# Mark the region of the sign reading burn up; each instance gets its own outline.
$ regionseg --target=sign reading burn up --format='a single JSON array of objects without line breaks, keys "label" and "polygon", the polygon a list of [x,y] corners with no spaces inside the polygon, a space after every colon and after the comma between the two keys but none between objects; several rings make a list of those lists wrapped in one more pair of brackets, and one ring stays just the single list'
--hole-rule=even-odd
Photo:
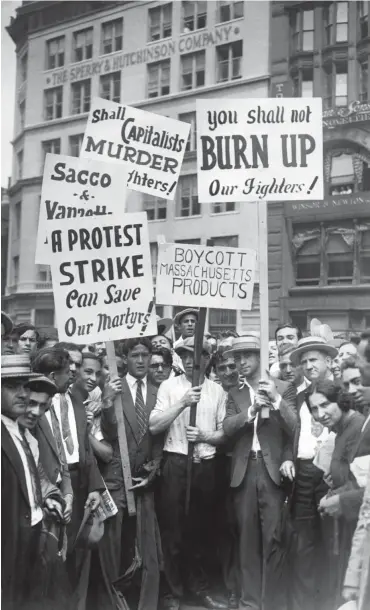
[{"label": "sign reading burn up", "polygon": [[155,334],[157,330],[155,311],[153,300],[153,288],[147,220],[146,213],[123,214],[116,210],[104,221],[91,217],[86,217],[74,225],[64,226],[51,232],[50,236],[52,280],[59,336],[62,341],[72,341],[79,344],[93,343]]},{"label": "sign reading burn up", "polygon": [[323,163],[322,98],[297,98],[251,99],[239,100],[208,100],[197,99],[196,106],[197,111],[198,189],[200,202],[245,201],[271,200],[276,201],[323,199]]},{"label": "sign reading burn up", "polygon": [[190,125],[177,120],[95,97],[92,104],[80,153],[81,157],[125,164],[128,168],[128,187],[154,196],[170,200],[174,199],[184,153],[189,133]]},{"label": "sign reading burn up", "polygon": [[252,302],[256,263],[256,252],[248,249],[238,248],[216,247],[197,245],[166,243],[160,244],[158,254],[158,267],[156,285],[156,302],[162,304],[218,308],[251,310]]}]

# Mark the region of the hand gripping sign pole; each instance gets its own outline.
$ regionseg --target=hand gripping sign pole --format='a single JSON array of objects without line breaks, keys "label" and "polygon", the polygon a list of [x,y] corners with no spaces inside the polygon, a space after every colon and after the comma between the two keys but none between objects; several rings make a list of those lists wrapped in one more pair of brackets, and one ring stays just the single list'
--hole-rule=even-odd
[{"label": "hand gripping sign pole", "polygon": [[[261,347],[260,352],[261,376],[265,380],[267,376],[265,372],[269,370],[269,353],[268,351],[269,337],[268,276],[268,240],[267,217],[267,201],[260,201],[258,205],[259,259],[259,288],[260,322],[260,343]],[[264,406],[261,410],[261,418],[265,419],[269,418],[269,408]]]}]

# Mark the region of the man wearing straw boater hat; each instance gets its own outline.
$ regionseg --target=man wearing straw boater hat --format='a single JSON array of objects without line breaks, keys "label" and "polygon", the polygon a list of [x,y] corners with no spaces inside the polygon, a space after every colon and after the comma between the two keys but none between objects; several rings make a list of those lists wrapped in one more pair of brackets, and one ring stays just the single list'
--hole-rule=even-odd
[{"label": "man wearing straw boater hat", "polygon": [[[235,517],[239,536],[239,552],[241,595],[239,608],[276,608],[285,607],[284,602],[279,606],[278,594],[282,594],[282,586],[273,579],[273,569],[269,561],[274,537],[279,521],[285,495],[281,485],[280,465],[287,459],[292,457],[292,439],[296,422],[294,407],[294,390],[279,380],[261,380],[260,361],[260,342],[259,335],[251,333],[234,339],[229,352],[234,357],[240,376],[239,386],[230,389],[226,410],[226,415],[223,425],[226,436],[234,442],[231,470],[231,486],[233,493]],[[262,407],[268,407],[269,417],[263,419],[261,412]]]},{"label": "man wearing straw boater hat", "polygon": [[31,372],[28,357],[21,355],[8,355],[1,358],[1,386],[2,478],[2,594],[3,609],[19,608],[29,597],[35,584],[32,580],[32,569],[37,564],[43,507],[56,514],[61,514],[61,499],[59,491],[47,478],[39,461],[38,443],[27,429],[20,428],[17,420],[26,413],[31,390],[35,385],[39,388],[43,380],[42,376]]},{"label": "man wearing straw boater hat", "polygon": [[[305,394],[310,385],[320,380],[333,378],[331,370],[332,361],[337,355],[337,349],[328,343],[323,336],[310,336],[300,339],[296,347],[289,355],[293,367],[300,367],[304,376],[302,383],[297,389],[296,404],[298,420],[293,443],[293,460],[286,461],[281,468],[282,475],[294,481],[292,501],[294,525],[297,533],[296,543],[291,551],[293,576],[290,582],[289,594],[291,610],[310,610],[321,606],[321,600],[315,598],[322,558],[320,519],[317,509],[320,499],[326,492],[326,486],[323,482],[323,472],[316,467],[313,462],[318,446],[318,433],[305,400]],[[328,432],[325,428],[320,435],[320,442],[327,440]]]},{"label": "man wearing straw boater hat", "polygon": [[174,325],[178,327],[181,334],[178,340],[174,344],[174,350],[187,338],[194,336],[199,314],[199,310],[195,308],[187,308],[182,310],[176,314],[173,321]]}]

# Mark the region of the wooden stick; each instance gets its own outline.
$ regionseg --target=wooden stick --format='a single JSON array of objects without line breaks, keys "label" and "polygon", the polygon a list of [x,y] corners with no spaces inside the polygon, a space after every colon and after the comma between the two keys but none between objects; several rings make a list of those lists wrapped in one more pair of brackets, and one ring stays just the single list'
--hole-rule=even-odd
[{"label": "wooden stick", "polygon": [[[194,360],[192,382],[192,387],[199,386],[200,380],[200,363],[203,347],[203,340],[207,308],[200,308],[196,328],[194,340]],[[187,468],[186,493],[185,510],[185,514],[189,515],[191,488],[192,467],[194,451],[194,443],[189,441],[188,445]],[[189,426],[196,426],[197,403],[193,403],[190,408],[190,417]]]},{"label": "wooden stick", "polygon": [[[264,380],[266,377],[266,373],[269,369],[269,313],[268,290],[268,240],[267,217],[267,201],[258,202],[258,225],[259,247],[259,282],[260,328],[260,340],[261,348],[260,352],[261,376]],[[269,418],[269,408],[264,406],[261,410],[261,418],[265,419]]]},{"label": "wooden stick", "polygon": [[[129,489],[132,487],[132,480],[127,441],[124,419],[122,400],[121,393],[115,397],[114,404],[115,412],[117,423],[118,438],[124,482],[125,490],[127,501],[128,512],[130,516],[134,516],[136,513],[135,499],[134,492]],[[114,344],[113,340],[106,342],[107,357],[110,375],[112,377],[117,377],[117,367]]]}]

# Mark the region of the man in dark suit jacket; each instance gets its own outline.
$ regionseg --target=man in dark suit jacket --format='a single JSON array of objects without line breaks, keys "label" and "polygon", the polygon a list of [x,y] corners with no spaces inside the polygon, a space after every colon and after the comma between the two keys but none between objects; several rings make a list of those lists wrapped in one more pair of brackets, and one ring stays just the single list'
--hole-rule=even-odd
[{"label": "man in dark suit jacket", "polygon": [[[234,491],[234,505],[239,533],[239,548],[241,579],[241,606],[260,610],[263,604],[267,609],[274,593],[274,607],[279,608],[276,587],[273,592],[269,590],[268,565],[267,559],[272,546],[273,536],[278,524],[284,499],[284,491],[280,486],[281,480],[280,465],[292,456],[292,438],[296,422],[294,404],[282,398],[272,380],[260,382],[260,342],[257,336],[249,335],[234,339],[231,350],[243,381],[238,388],[230,390],[224,423],[225,434],[235,441],[232,458],[231,475],[231,486]],[[261,417],[261,408],[269,405],[269,417],[265,419]],[[286,393],[289,399],[291,390],[284,385],[279,384],[281,391]]]},{"label": "man in dark suit jacket", "polygon": [[[136,498],[140,523],[131,517],[123,520],[122,529],[122,554],[121,575],[131,566],[135,556],[136,531],[141,531],[141,539],[136,540],[140,546],[142,565],[142,578],[136,575],[126,596],[129,604],[131,599],[140,610],[157,607],[159,590],[159,564],[161,560],[158,544],[159,534],[154,507],[153,485],[158,471],[161,457],[161,444],[153,441],[148,428],[149,416],[156,403],[157,389],[148,382],[147,375],[152,348],[150,340],[145,338],[127,339],[123,344],[122,355],[127,367],[127,375],[122,381],[122,402],[131,471],[137,492]],[[123,476],[118,441],[117,425],[114,407],[114,398],[112,396],[103,403],[101,423],[102,431],[105,438],[113,447],[114,452],[112,461]]]}]

